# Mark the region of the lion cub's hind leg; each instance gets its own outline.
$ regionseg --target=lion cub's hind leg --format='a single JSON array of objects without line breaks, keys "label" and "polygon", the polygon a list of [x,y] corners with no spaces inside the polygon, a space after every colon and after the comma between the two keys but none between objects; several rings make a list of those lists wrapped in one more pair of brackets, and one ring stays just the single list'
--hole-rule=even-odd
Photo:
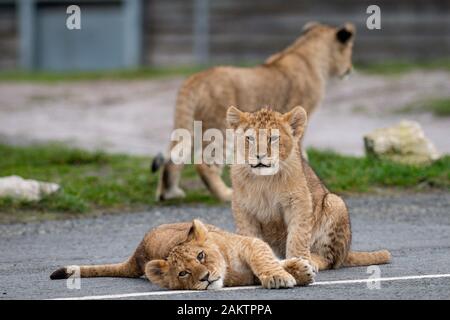
[{"label": "lion cub's hind leg", "polygon": [[180,176],[184,166],[183,164],[174,164],[169,158],[164,164],[160,172],[156,194],[156,200],[159,201],[174,199],[179,198],[184,198],[185,194],[183,190],[179,187]]},{"label": "lion cub's hind leg", "polygon": [[325,258],[315,253],[311,253],[311,261],[314,266],[320,271],[330,269],[332,264],[331,263],[330,261],[329,261]]},{"label": "lion cub's hind leg", "polygon": [[347,256],[350,247],[351,237],[350,221],[347,208],[344,202],[339,196],[330,193],[324,197],[321,215],[323,220],[314,235],[311,250],[311,260],[317,266],[319,270],[323,270],[341,267]]}]

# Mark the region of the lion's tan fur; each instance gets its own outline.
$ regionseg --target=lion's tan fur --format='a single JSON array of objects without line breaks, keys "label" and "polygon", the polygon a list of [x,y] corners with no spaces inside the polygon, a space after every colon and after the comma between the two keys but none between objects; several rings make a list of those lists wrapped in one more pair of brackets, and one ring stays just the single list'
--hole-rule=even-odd
[{"label": "lion's tan fur", "polygon": [[[308,25],[303,34],[290,46],[284,50],[268,58],[265,63],[251,68],[227,67],[216,67],[196,74],[187,79],[181,88],[177,98],[174,122],[174,129],[182,128],[192,130],[194,120],[202,121],[203,131],[213,127],[223,131],[226,127],[225,117],[227,108],[231,105],[239,105],[244,111],[253,112],[264,106],[270,106],[276,110],[282,112],[289,111],[292,106],[301,104],[309,114],[313,112],[322,99],[328,78],[346,74],[352,67],[351,57],[355,30],[353,25],[347,23],[344,27],[336,28],[321,24]],[[164,166],[161,171],[157,193],[158,200],[184,196],[184,192],[178,187],[182,166],[173,164],[168,157]],[[231,191],[220,178],[221,166],[215,167],[204,165],[196,165],[198,172],[208,188],[219,199],[226,201],[231,199]],[[349,36],[341,42],[337,37],[338,32],[343,32]]]},{"label": "lion's tan fur", "polygon": [[[223,286],[239,286],[260,283],[266,288],[274,288],[291,287],[295,285],[307,285],[313,281],[315,274],[314,268],[304,259],[292,259],[280,261],[276,258],[271,248],[260,239],[243,236],[227,232],[210,225],[205,225],[197,219],[190,223],[179,223],[163,225],[151,230],[144,238],[134,253],[127,261],[118,264],[102,265],[80,266],[81,277],[140,277],[144,275],[152,282],[166,288],[175,289],[189,289],[194,290],[217,289]],[[51,279],[61,279],[69,276],[67,267],[59,269],[52,274]],[[201,251],[205,255],[201,260],[197,259]],[[188,273],[180,277],[180,272]]]},{"label": "lion's tan fur", "polygon": [[258,175],[258,169],[253,168],[248,164],[236,164],[232,166],[231,173],[233,191],[232,209],[239,234],[261,238],[268,243],[280,257],[304,257],[321,269],[334,268],[346,265],[362,265],[388,263],[390,256],[388,251],[370,252],[349,252],[351,240],[350,220],[345,203],[340,197],[332,193],[325,187],[309,165],[302,157],[299,142],[306,126],[307,115],[303,108],[297,107],[285,114],[265,109],[252,113],[243,112],[231,106],[228,112],[228,121],[231,128],[247,130],[254,129],[279,130],[279,154],[280,170],[272,175]]}]

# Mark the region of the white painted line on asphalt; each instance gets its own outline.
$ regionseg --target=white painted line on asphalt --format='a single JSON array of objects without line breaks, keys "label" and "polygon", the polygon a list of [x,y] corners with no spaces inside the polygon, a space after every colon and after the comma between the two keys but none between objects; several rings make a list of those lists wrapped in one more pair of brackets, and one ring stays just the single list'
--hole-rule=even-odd
[{"label": "white painted line on asphalt", "polygon": [[[88,296],[48,299],[51,300],[97,300],[110,299],[129,298],[147,296],[163,296],[180,294],[203,293],[210,293],[214,291],[180,290],[165,290],[161,291],[142,292],[106,295]],[[450,278],[450,274],[435,274],[431,275],[402,276],[398,277],[375,278],[367,279],[342,280],[332,281],[324,281],[316,282],[310,285],[311,286],[346,284],[369,283],[377,282],[414,280],[442,278]],[[215,291],[223,291],[246,290],[260,289],[260,286],[241,286],[239,287],[227,287]]]},{"label": "white painted line on asphalt", "polygon": [[311,284],[314,285],[326,285],[343,284],[366,283],[389,281],[410,280],[414,280],[434,278],[450,278],[450,274],[436,274],[432,275],[427,275],[407,276],[393,277],[379,278],[363,279],[349,280],[327,281],[318,282]]}]

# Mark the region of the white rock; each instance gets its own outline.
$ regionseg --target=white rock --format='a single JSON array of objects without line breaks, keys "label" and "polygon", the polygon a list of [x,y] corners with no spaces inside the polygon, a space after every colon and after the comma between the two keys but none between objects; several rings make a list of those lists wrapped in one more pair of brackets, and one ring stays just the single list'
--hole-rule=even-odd
[{"label": "white rock", "polygon": [[48,195],[57,191],[61,188],[58,184],[25,179],[19,176],[8,176],[6,177],[0,177],[0,197],[8,197],[16,199],[31,201],[36,201],[41,200],[43,196]]},{"label": "white rock", "polygon": [[418,165],[427,164],[439,159],[440,155],[431,141],[427,139],[419,123],[413,121],[403,120],[399,124],[387,128],[377,129],[370,133],[364,136],[364,142],[366,154],[371,155],[401,163]]}]

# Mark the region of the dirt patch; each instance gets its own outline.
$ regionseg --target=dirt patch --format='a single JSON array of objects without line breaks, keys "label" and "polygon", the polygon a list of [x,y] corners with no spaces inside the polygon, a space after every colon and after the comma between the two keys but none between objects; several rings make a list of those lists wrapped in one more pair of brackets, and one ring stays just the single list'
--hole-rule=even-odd
[{"label": "dirt patch", "polygon": [[[143,80],[89,81],[54,84],[0,83],[0,141],[18,144],[52,141],[59,141],[91,150],[100,149],[112,152],[122,152],[136,154],[155,154],[166,149],[172,126],[174,107],[177,91],[183,80],[180,76],[171,79]],[[403,114],[394,111],[417,101],[448,96],[450,85],[450,73],[441,71],[418,71],[396,76],[381,76],[356,73],[347,80],[330,82],[322,105],[311,118],[305,140],[306,146],[312,146],[323,149],[331,149],[344,153],[358,155],[363,154],[363,145],[362,136],[373,129],[390,125],[404,119],[416,120],[421,123],[427,136],[435,143],[439,151],[450,154],[450,142],[449,138],[450,118],[434,117],[431,113],[419,114]]]}]

